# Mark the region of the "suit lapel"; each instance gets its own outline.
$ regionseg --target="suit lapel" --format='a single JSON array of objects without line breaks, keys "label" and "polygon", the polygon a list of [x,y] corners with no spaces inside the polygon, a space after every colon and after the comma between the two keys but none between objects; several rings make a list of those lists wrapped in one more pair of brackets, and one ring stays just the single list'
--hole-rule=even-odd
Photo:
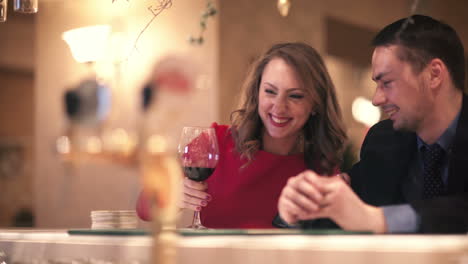
[{"label": "suit lapel", "polygon": [[461,192],[468,191],[468,145],[468,98],[465,94],[463,97],[462,107],[453,144],[452,151],[449,157],[449,167],[448,190],[449,194],[459,193]]},{"label": "suit lapel", "polygon": [[408,175],[408,168],[415,152],[416,137],[414,133],[402,132],[393,130],[391,120],[385,120],[377,128],[372,131],[372,135],[368,138],[369,142],[365,148],[363,148],[361,171],[364,175],[372,175],[372,177],[367,177],[359,182],[363,190],[363,195],[365,202],[373,201],[372,204],[377,205],[385,205],[399,203],[404,201],[404,197],[402,193],[402,184],[404,180]]}]

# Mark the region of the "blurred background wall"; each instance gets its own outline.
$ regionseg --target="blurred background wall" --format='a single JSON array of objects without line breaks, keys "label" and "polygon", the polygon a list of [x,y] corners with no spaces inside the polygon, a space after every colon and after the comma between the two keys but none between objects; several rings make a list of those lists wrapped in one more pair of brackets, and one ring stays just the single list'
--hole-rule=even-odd
[{"label": "blurred background wall", "polygon": [[[110,24],[114,32],[120,32],[126,44],[132,44],[151,16],[146,8],[157,1],[131,0],[105,0],[40,0],[39,12],[34,15],[21,15],[9,10],[7,22],[0,25],[0,226],[13,226],[18,212],[32,211],[35,226],[61,228],[90,226],[89,215],[91,210],[133,209],[140,186],[137,171],[118,166],[92,162],[74,167],[64,165],[55,151],[55,139],[64,133],[66,125],[62,99],[65,91],[90,74],[89,68],[74,61],[68,48],[61,36],[64,31],[74,28],[99,24]],[[181,54],[191,58],[198,73],[197,92],[191,103],[181,102],[179,106],[187,111],[178,121],[179,125],[209,125],[212,121],[229,124],[229,114],[235,108],[243,78],[250,63],[264,50],[276,42],[291,41],[304,41],[315,47],[323,56],[335,83],[353,149],[352,153],[356,154],[368,127],[356,121],[351,114],[351,105],[358,95],[370,100],[375,87],[370,78],[370,59],[372,50],[368,43],[374,34],[383,26],[409,14],[413,0],[384,1],[364,0],[353,1],[337,0],[291,0],[292,5],[287,17],[279,16],[275,0],[229,0],[215,1],[219,14],[208,22],[204,45],[192,46],[187,41],[188,36],[198,34],[200,15],[206,5],[206,0],[173,0],[173,7],[162,12],[144,33],[138,43],[138,50],[126,61],[121,73],[111,72],[107,77],[113,81],[113,100],[119,105],[111,111],[112,126],[125,128],[132,133],[141,118],[139,100],[140,92],[150,73],[154,62],[168,54]],[[468,48],[468,2],[454,0],[438,1],[420,0],[417,12],[427,14],[451,24],[458,32],[464,43]]]},{"label": "blurred background wall", "polygon": [[34,127],[35,121],[35,89],[34,85],[35,77],[34,58],[35,28],[36,16],[29,16],[15,15],[11,12],[9,23],[1,23],[0,28],[0,157],[0,226],[13,226],[15,215],[24,210],[29,211],[29,216],[32,215],[34,195],[33,184],[34,177],[32,167],[35,155],[34,151],[35,147]]}]

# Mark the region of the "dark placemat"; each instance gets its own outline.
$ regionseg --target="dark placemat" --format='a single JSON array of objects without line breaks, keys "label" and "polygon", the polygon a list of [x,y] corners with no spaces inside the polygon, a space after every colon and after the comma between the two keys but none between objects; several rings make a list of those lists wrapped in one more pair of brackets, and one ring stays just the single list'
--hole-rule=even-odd
[{"label": "dark placemat", "polygon": [[[365,235],[372,234],[371,232],[363,231],[346,231],[339,229],[308,229],[304,230],[300,229],[205,229],[201,230],[182,228],[175,231],[182,236],[209,236],[244,235],[250,236],[255,235],[255,236],[264,235]],[[67,234],[74,235],[83,235],[128,236],[144,236],[152,234],[150,230],[136,229],[70,229]]]},{"label": "dark placemat", "polygon": [[178,233],[183,236],[204,236],[227,235],[343,235],[372,234],[371,232],[363,231],[346,231],[339,229],[308,229],[304,230],[300,229],[208,229],[204,230],[182,229],[178,229]]}]

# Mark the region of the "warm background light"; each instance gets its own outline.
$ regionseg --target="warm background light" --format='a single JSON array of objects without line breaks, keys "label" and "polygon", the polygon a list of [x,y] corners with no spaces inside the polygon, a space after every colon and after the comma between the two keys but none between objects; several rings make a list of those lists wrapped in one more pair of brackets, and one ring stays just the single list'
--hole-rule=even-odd
[{"label": "warm background light", "polygon": [[289,12],[289,11],[291,4],[290,0],[278,0],[277,7],[280,14],[284,17],[288,16]]},{"label": "warm background light", "polygon": [[363,97],[358,97],[353,101],[352,108],[352,113],[355,120],[367,126],[368,127],[370,127],[379,121],[380,119],[381,114],[379,109],[373,105],[371,101]]},{"label": "warm background light", "polygon": [[70,30],[63,33],[62,37],[66,42],[70,48],[70,49],[75,60],[81,63],[90,62],[94,62],[102,58],[105,52],[108,43],[107,42],[111,29],[111,27],[106,25],[97,25],[95,26],[83,27]]}]

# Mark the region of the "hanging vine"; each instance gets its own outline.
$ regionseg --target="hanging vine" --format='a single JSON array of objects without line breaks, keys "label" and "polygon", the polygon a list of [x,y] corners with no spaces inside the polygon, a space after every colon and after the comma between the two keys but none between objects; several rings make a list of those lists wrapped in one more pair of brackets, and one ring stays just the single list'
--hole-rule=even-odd
[{"label": "hanging vine", "polygon": [[198,37],[189,36],[189,43],[190,43],[194,45],[199,45],[203,44],[204,40],[204,39],[203,35],[207,27],[207,22],[209,18],[213,17],[217,14],[217,10],[212,0],[208,0],[206,6],[205,10],[202,14],[199,22],[200,30]]},{"label": "hanging vine", "polygon": [[410,11],[410,15],[405,21],[398,32],[397,33],[398,38],[400,34],[404,31],[405,31],[408,26],[408,24],[410,24],[414,23],[413,18],[412,20],[412,15],[416,14],[416,10],[417,11],[420,4],[420,0],[414,0],[411,6]]},{"label": "hanging vine", "polygon": [[[172,0],[157,0],[155,5],[151,5],[147,8],[152,14],[153,15],[140,32],[134,42],[133,47],[127,59],[131,56],[134,51],[138,51],[138,42],[142,35],[153,22],[159,14],[163,12],[164,10],[169,9],[172,5]],[[113,2],[117,0],[112,0]]]},{"label": "hanging vine", "polygon": [[[195,37],[191,35],[188,39],[189,43],[195,45],[202,45],[204,41],[204,33],[207,28],[207,22],[209,18],[213,17],[217,14],[217,10],[212,0],[208,0],[204,11],[202,12],[199,23],[200,29],[199,35]],[[172,0],[157,0],[155,5],[148,6],[148,10],[154,15],[151,18],[143,28],[138,35],[135,41],[131,52],[130,53],[129,57],[134,51],[138,51],[138,42],[142,35],[153,22],[160,13],[165,10],[170,8],[172,5]],[[116,2],[118,0],[112,0],[112,3]],[[130,0],[126,0],[127,2]]]}]

